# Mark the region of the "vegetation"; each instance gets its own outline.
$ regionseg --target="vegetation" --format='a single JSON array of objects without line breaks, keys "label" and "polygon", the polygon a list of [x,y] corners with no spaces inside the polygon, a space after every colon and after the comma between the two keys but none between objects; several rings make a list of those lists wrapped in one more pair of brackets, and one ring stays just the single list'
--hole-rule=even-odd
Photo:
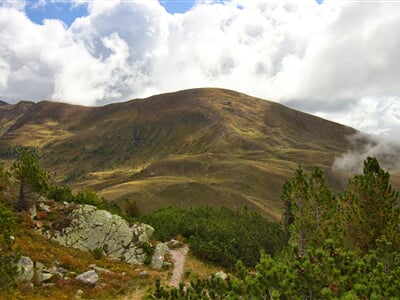
[{"label": "vegetation", "polygon": [[13,248],[15,239],[13,235],[16,230],[16,223],[14,219],[13,214],[4,204],[0,202],[0,288],[8,288],[14,282],[14,276],[18,273],[14,264],[17,257],[17,253]]},{"label": "vegetation", "polygon": [[315,167],[309,175],[300,166],[295,172],[295,177],[284,184],[282,197],[286,206],[284,218],[284,223],[286,230],[290,235],[289,244],[293,247],[297,247],[299,255],[305,254],[307,248],[322,245],[324,240],[337,230],[335,227],[337,214],[335,200],[333,194],[326,185],[322,171]]},{"label": "vegetation", "polygon": [[[267,220],[258,213],[246,208],[235,210],[225,207],[217,209],[207,205],[187,210],[175,207],[162,209],[139,219],[154,226],[156,237],[164,241],[180,235],[190,243],[193,254],[198,257],[235,271],[225,280],[213,275],[207,278],[191,278],[190,285],[177,288],[165,288],[159,280],[146,299],[197,299],[201,298],[222,299],[398,299],[400,295],[400,243],[398,239],[400,228],[399,194],[391,188],[389,173],[381,168],[377,160],[369,157],[364,163],[363,173],[355,175],[349,180],[344,191],[335,195],[327,185],[323,172],[316,167],[309,172],[300,167],[296,170],[293,178],[285,183],[282,194],[286,209],[281,227]],[[108,289],[81,287],[75,282],[57,281],[55,289],[46,290],[45,294],[55,298],[60,297],[60,287],[66,297],[74,297],[76,288],[84,289],[85,296],[100,298],[114,297],[129,289],[128,285],[137,286],[133,279],[141,277],[122,264],[107,261],[99,251],[83,254],[77,250],[58,248],[53,242],[40,237],[20,219],[25,230],[17,232],[14,212],[6,206],[5,191],[17,180],[20,192],[17,202],[17,210],[27,209],[26,188],[30,190],[56,200],[95,205],[108,210],[111,206],[89,189],[73,194],[68,186],[59,187],[52,184],[47,172],[40,168],[36,154],[28,149],[24,149],[19,160],[14,163],[8,172],[0,165],[0,285],[3,292],[13,286],[13,277],[16,273],[14,263],[17,257],[16,247],[20,248],[21,253],[34,253],[33,260],[49,264],[58,259],[61,266],[75,272],[83,272],[90,261],[118,271],[112,275],[102,275]],[[24,294],[17,297],[32,297],[32,293],[20,289]],[[137,206],[129,210],[137,211]]]},{"label": "vegetation", "polygon": [[258,213],[245,208],[236,210],[225,207],[219,209],[215,209],[209,206],[201,206],[201,207],[185,210],[174,207],[159,210],[148,216],[142,217],[142,221],[151,225],[155,228],[155,237],[165,241],[180,235],[187,239],[194,254],[201,259],[205,259],[223,267],[229,268],[233,268],[237,260],[241,260],[247,266],[254,266],[260,257],[260,250],[262,249],[268,253],[273,254],[280,250],[284,244],[284,235],[278,224],[270,222],[264,218]]},{"label": "vegetation", "polygon": [[300,166],[296,171],[294,177],[284,185],[283,196],[287,207],[284,218],[284,226],[289,237],[289,244],[283,251],[274,257],[264,252],[254,270],[247,269],[240,260],[236,266],[236,273],[225,281],[215,276],[191,281],[190,286],[169,289],[156,282],[155,290],[147,299],[198,299],[202,298],[221,299],[398,299],[400,295],[398,287],[400,283],[400,249],[398,243],[400,214],[398,204],[398,193],[392,190],[389,181],[390,175],[381,168],[377,160],[369,157],[364,163],[363,174],[354,176],[349,182],[344,192],[335,197],[327,186],[322,172],[316,168],[307,174]]},{"label": "vegetation", "polygon": [[[292,176],[294,170],[299,163],[306,167],[315,164],[327,171],[337,156],[351,148],[351,144],[346,137],[355,133],[352,129],[289,109],[281,105],[227,90],[209,88],[184,91],[100,107],[85,107],[49,102],[33,103],[22,111],[18,105],[11,105],[1,112],[0,128],[7,129],[0,137],[0,149],[11,149],[17,145],[36,145],[40,151],[40,161],[43,168],[52,172],[53,177],[77,190],[83,190],[88,187],[125,209],[126,198],[134,198],[141,213],[146,214],[161,208],[174,205],[186,208],[206,204],[216,207],[223,205],[230,207],[240,207],[246,204],[249,208],[257,209],[271,220],[279,221],[282,211],[282,204],[279,198],[283,183]],[[332,185],[338,189],[342,188],[342,181],[333,173],[328,173]],[[10,162],[16,156],[0,156]]]},{"label": "vegetation", "polygon": [[38,159],[36,153],[32,149],[28,148],[24,148],[20,156],[19,160],[15,161],[10,170],[14,178],[18,180],[20,185],[19,194],[17,205],[18,211],[23,211],[28,209],[30,204],[28,200],[27,190],[31,192],[43,193],[47,190],[48,186],[48,181],[49,177],[48,173],[43,170],[39,165]]},{"label": "vegetation", "polygon": [[385,271],[384,266],[384,261],[376,252],[372,252],[365,256],[361,256],[350,250],[345,250],[335,247],[333,240],[326,240],[322,247],[309,249],[305,255],[301,256],[291,253],[285,253],[276,258],[263,254],[254,272],[246,269],[239,261],[235,276],[231,276],[225,281],[216,276],[191,281],[189,286],[177,288],[166,288],[156,282],[155,291],[146,299],[281,299],[398,299],[400,295],[398,287],[400,280],[400,257],[398,253],[388,253],[387,258],[397,266]]},{"label": "vegetation", "polygon": [[[104,208],[112,207],[105,200],[97,196],[93,191],[87,190],[76,194],[72,193],[69,187],[58,187],[52,184],[51,179],[43,169],[39,166],[36,154],[28,148],[21,150],[20,158],[7,170],[0,163],[0,299],[72,299],[77,297],[77,291],[81,290],[81,298],[110,299],[116,299],[136,290],[141,290],[151,284],[151,278],[145,278],[129,264],[109,260],[104,257],[102,251],[95,250],[91,253],[59,245],[57,242],[47,239],[35,231],[31,218],[23,211],[19,213],[14,212],[22,206],[18,197],[20,188],[21,180],[23,181],[24,196],[28,190],[47,197],[54,197],[55,200],[89,204]],[[48,285],[42,284],[34,279],[34,288],[29,284],[15,280],[17,273],[16,263],[20,254],[28,256],[35,262],[40,262],[49,268],[60,267],[71,273],[65,274],[70,278],[54,276]],[[100,267],[108,269],[112,272],[99,274],[101,284],[95,287],[90,287],[72,279],[77,274],[87,271],[90,264],[95,264]],[[24,197],[24,210],[29,203],[29,197]],[[40,214],[38,213],[37,219],[40,224]]]},{"label": "vegetation", "polygon": [[353,249],[360,249],[364,254],[376,248],[379,240],[385,236],[392,244],[391,250],[400,250],[400,227],[399,229],[400,219],[399,194],[391,188],[389,173],[381,168],[376,158],[369,157],[364,163],[364,169],[363,174],[354,176],[348,183],[346,190],[339,196],[342,227],[347,229],[345,232],[346,243]]},{"label": "vegetation", "polygon": [[109,202],[105,199],[103,197],[99,197],[95,192],[88,188],[83,191],[78,192],[74,195],[71,190],[68,186],[64,186],[50,185],[46,192],[46,196],[50,199],[52,199],[58,202],[67,202],[71,203],[93,205],[100,209],[105,209],[117,214],[122,214],[122,213],[119,207]]}]

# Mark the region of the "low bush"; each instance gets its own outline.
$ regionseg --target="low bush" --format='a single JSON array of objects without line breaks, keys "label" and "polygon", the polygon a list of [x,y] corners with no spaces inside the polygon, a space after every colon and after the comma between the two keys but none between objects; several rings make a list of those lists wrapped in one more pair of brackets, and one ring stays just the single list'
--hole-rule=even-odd
[{"label": "low bush", "polygon": [[16,229],[16,224],[14,219],[13,214],[7,207],[0,203],[0,288],[7,288],[12,285],[14,277],[17,273],[17,271],[14,263],[18,255],[13,251],[13,244],[14,242],[13,233]]},{"label": "low bush", "polygon": [[245,208],[236,210],[225,207],[219,209],[215,209],[209,206],[203,206],[189,210],[185,210],[175,207],[171,207],[159,210],[147,216],[142,217],[141,220],[151,225],[155,228],[155,237],[165,241],[175,237],[180,234],[189,241],[191,248],[195,255],[224,267],[232,268],[238,260],[242,260],[246,266],[254,266],[259,259],[261,250],[273,255],[285,245],[284,235],[278,224],[270,222],[264,218],[258,213]]}]

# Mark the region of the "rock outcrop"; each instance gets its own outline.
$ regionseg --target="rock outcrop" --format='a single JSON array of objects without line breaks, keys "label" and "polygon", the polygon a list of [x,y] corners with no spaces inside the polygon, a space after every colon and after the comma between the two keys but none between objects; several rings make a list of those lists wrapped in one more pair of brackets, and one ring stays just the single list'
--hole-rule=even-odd
[{"label": "rock outcrop", "polygon": [[63,245],[72,247],[88,251],[102,251],[103,254],[113,259],[124,261],[128,263],[139,264],[143,264],[147,254],[142,250],[142,245],[149,242],[149,238],[154,230],[151,226],[144,224],[136,224],[130,227],[128,223],[118,215],[112,214],[105,210],[100,210],[93,206],[87,205],[78,205],[76,209],[72,211],[72,218],[69,226],[65,228],[58,234],[54,238]]},{"label": "rock outcrop", "polygon": [[112,259],[118,260],[133,264],[144,264],[147,253],[143,250],[145,243],[148,249],[149,240],[154,231],[150,225],[144,224],[135,224],[131,227],[128,222],[119,216],[111,213],[108,211],[99,209],[94,206],[89,205],[65,204],[56,203],[49,200],[43,200],[38,203],[37,207],[36,226],[39,231],[47,237],[57,241],[62,245],[92,252],[97,256],[106,256]]}]

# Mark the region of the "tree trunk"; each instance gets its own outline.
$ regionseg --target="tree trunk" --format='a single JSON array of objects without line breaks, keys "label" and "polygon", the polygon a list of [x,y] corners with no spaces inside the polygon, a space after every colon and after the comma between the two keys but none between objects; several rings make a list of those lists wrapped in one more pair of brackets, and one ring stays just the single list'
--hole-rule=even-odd
[{"label": "tree trunk", "polygon": [[21,212],[25,210],[25,206],[24,193],[24,183],[22,179],[21,180],[19,195],[17,207],[18,211]]}]

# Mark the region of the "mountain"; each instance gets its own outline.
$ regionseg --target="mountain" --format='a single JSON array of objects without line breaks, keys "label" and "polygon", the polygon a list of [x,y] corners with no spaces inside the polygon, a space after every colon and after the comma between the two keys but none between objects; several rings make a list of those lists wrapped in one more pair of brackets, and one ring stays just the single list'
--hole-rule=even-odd
[{"label": "mountain", "polygon": [[134,200],[140,211],[146,213],[171,204],[189,208],[200,204],[223,205],[237,207],[245,205],[259,210],[272,219],[279,219],[283,206],[279,198],[283,183],[292,176],[295,168],[300,164],[307,168],[316,165],[324,170],[331,186],[338,188],[343,186],[344,180],[343,174],[330,168],[336,157],[349,150],[352,146],[348,137],[356,133],[354,129],[288,108],[282,105],[228,90],[206,88],[181,91],[97,107],[87,107],[44,101],[37,103],[23,101],[14,105],[6,104],[0,106],[0,158],[11,160],[20,145],[38,147],[42,166],[51,172],[54,178],[61,183],[67,183],[77,189],[92,188],[108,199],[128,210]]}]

